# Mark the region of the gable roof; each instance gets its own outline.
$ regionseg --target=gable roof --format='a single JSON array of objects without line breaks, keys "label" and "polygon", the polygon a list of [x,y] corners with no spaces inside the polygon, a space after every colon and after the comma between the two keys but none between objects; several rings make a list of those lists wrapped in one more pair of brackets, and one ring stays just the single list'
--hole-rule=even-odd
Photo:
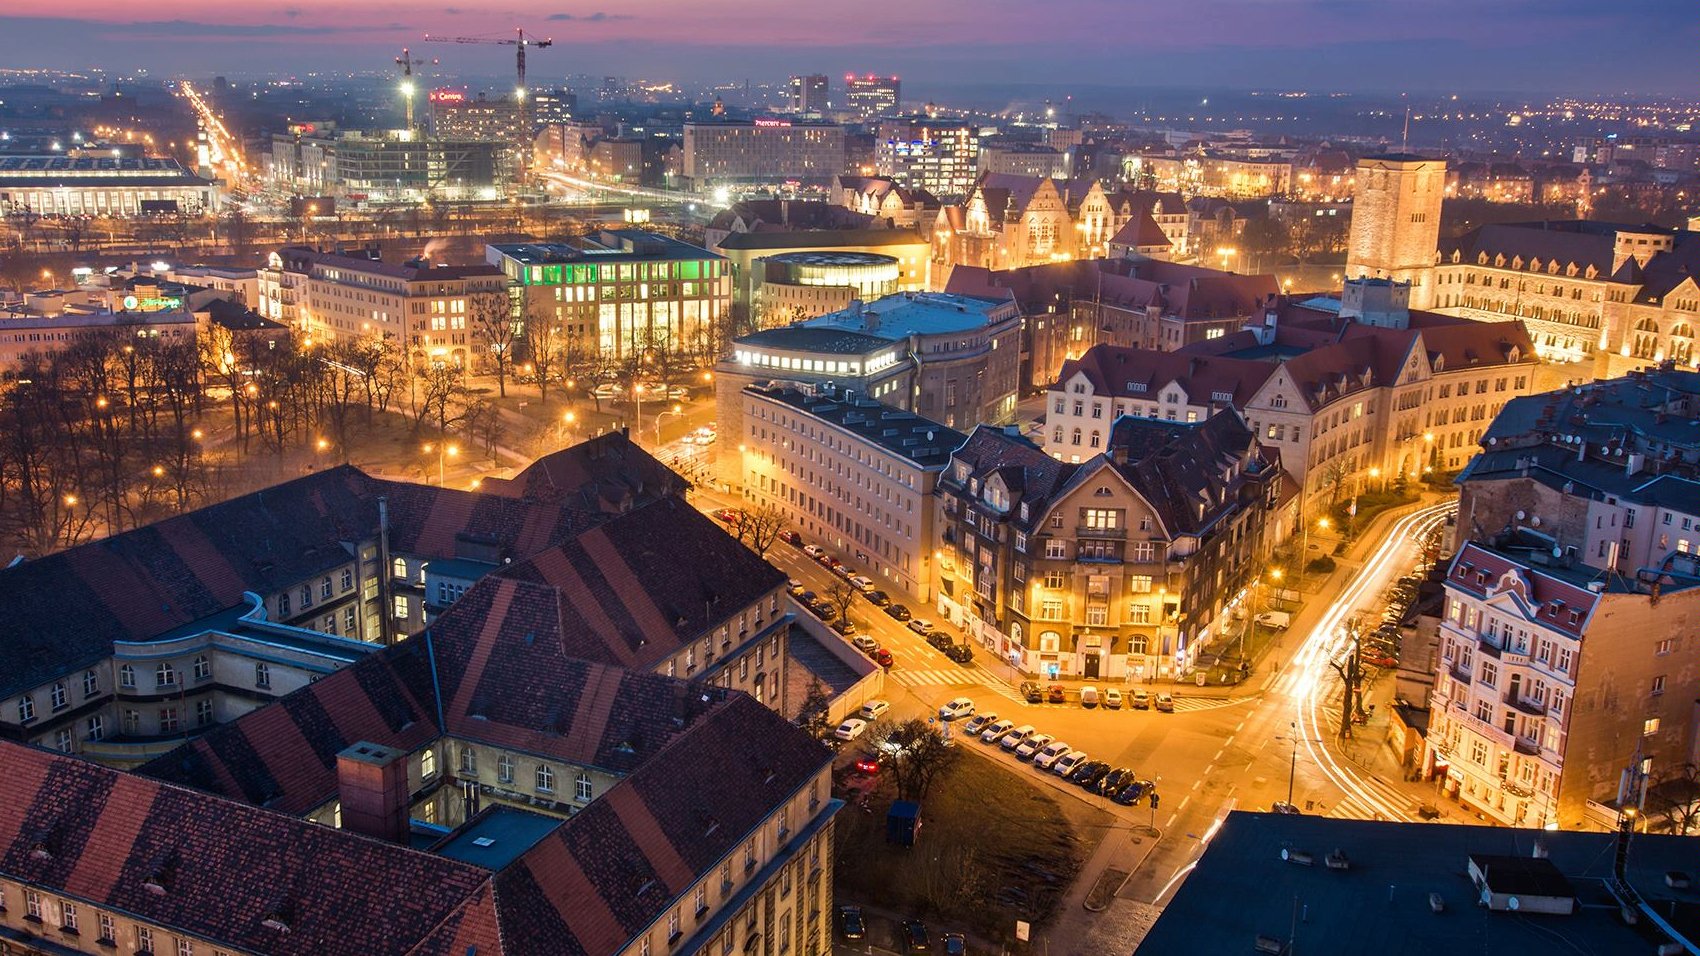
[{"label": "gable roof", "polygon": [[1177,383],[1185,390],[1191,402],[1202,404],[1225,401],[1215,396],[1227,395],[1226,401],[1237,407],[1244,407],[1275,371],[1275,364],[1261,361],[1098,344],[1079,358],[1065,361],[1053,390],[1079,374],[1086,376],[1096,394],[1156,401],[1166,386]]},{"label": "gable roof", "polygon": [[539,457],[511,479],[485,478],[479,489],[490,494],[565,505],[586,511],[619,512],[659,498],[682,495],[689,486],[684,479],[640,447],[625,432],[616,430]]},{"label": "gable roof", "polygon": [[1223,516],[1241,507],[1243,490],[1269,470],[1259,454],[1255,437],[1237,412],[1227,408],[1196,425],[1123,415],[1112,425],[1107,456],[1117,470],[1153,508],[1169,535],[1201,534]]}]

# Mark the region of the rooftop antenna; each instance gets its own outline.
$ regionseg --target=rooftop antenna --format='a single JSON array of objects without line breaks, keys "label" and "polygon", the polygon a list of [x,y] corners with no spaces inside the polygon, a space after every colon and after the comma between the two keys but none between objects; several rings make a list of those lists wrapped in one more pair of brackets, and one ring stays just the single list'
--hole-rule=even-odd
[{"label": "rooftop antenna", "polygon": [[1401,97],[1405,101],[1405,113],[1402,136],[1402,142],[1401,147],[1402,151],[1408,150],[1408,139],[1410,119],[1410,107],[1407,93],[1401,93]]}]

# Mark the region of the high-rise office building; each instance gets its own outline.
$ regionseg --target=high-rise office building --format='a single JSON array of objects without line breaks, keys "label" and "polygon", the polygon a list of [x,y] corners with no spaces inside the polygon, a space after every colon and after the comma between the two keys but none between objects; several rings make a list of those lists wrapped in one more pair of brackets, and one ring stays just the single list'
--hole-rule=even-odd
[{"label": "high-rise office building", "polygon": [[861,77],[849,73],[846,77],[846,106],[866,121],[897,113],[901,105],[901,82],[897,76],[883,77],[870,74]]},{"label": "high-rise office building", "polygon": [[875,145],[875,169],[880,176],[887,176],[908,187],[928,190],[939,197],[959,197],[967,193],[974,182],[978,171],[979,141],[974,127],[969,123],[915,118],[881,122]]},{"label": "high-rise office building", "polygon": [[793,111],[801,113],[821,113],[830,108],[828,76],[820,74],[790,76],[790,107]]},{"label": "high-rise office building", "polygon": [[572,121],[577,107],[577,95],[564,88],[546,88],[531,91],[533,126],[540,128],[551,125],[565,124]]}]

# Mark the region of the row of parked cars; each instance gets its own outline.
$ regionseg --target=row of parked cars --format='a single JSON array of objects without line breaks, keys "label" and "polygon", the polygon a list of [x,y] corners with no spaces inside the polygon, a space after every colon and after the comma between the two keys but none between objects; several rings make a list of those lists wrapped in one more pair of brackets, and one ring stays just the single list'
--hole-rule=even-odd
[{"label": "row of parked cars", "polygon": [[[935,951],[931,944],[931,938],[925,925],[919,919],[909,919],[901,922],[899,929],[899,941],[904,953],[930,953]],[[867,939],[868,927],[861,906],[844,905],[839,907],[840,936],[847,941],[861,941]],[[947,956],[965,956],[967,951],[964,935],[957,933],[945,933],[940,937],[937,951]]]},{"label": "row of parked cars", "polygon": [[976,738],[984,745],[1000,747],[1022,761],[1030,762],[1036,770],[1050,773],[1123,805],[1130,805],[1150,795],[1156,787],[1151,781],[1140,779],[1133,769],[1092,760],[1088,754],[1028,724],[1016,725],[1015,721],[993,712],[978,712],[973,699],[958,697],[941,706],[937,715],[942,722],[962,721],[961,732],[964,736]]},{"label": "row of parked cars", "polygon": [[1415,571],[1397,580],[1383,596],[1383,611],[1381,619],[1374,630],[1360,637],[1360,661],[1385,669],[1397,666],[1400,649],[1400,624],[1417,594],[1426,566],[1421,566]]},{"label": "row of parked cars", "polygon": [[[1174,697],[1168,692],[1153,693],[1143,689],[1134,689],[1124,694],[1120,688],[1110,687],[1101,689],[1089,682],[1073,694],[1083,708],[1092,709],[1100,706],[1112,710],[1120,710],[1125,706],[1137,710],[1154,709],[1161,712],[1174,712]],[[1033,681],[1024,681],[1020,686],[1020,691],[1027,703],[1067,703],[1071,695],[1070,689],[1058,683],[1046,685]]]}]

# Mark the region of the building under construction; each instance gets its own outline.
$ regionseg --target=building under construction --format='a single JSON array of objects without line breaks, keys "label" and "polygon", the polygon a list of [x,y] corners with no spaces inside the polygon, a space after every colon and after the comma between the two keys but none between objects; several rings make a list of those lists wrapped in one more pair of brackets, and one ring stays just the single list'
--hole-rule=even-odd
[{"label": "building under construction", "polygon": [[277,185],[303,195],[326,195],[350,202],[378,204],[429,200],[448,201],[487,201],[505,198],[515,183],[513,149],[507,142],[428,136],[416,137],[403,130],[381,131],[330,130],[322,132],[306,126],[273,137],[270,173]]}]

